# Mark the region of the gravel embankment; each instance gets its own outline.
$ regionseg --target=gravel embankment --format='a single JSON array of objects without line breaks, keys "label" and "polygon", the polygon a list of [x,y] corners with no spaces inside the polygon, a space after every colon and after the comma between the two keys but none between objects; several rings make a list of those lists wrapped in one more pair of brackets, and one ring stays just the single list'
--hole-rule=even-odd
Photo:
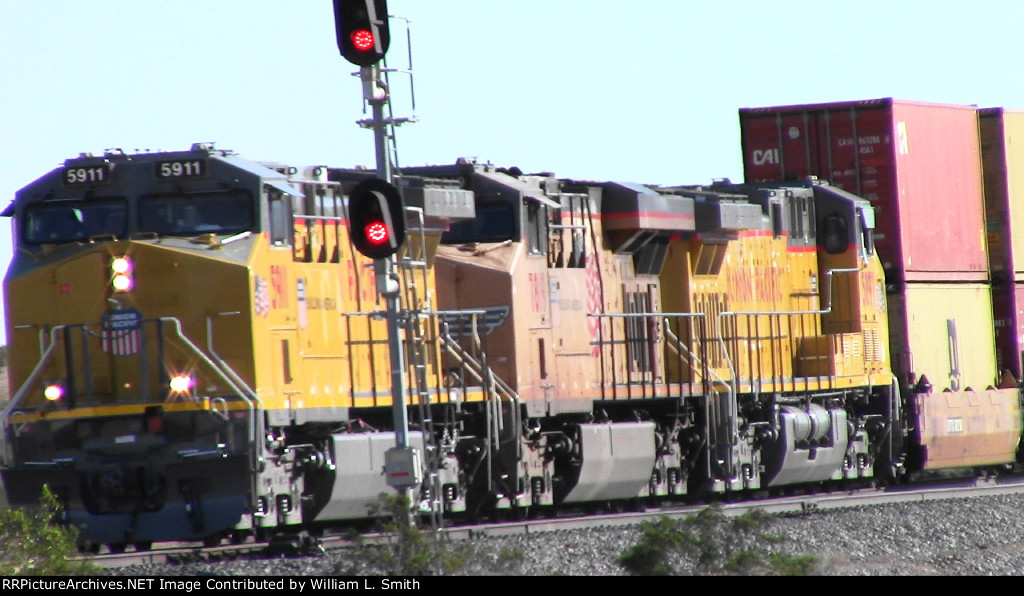
[{"label": "gravel embankment", "polygon": [[[773,547],[794,554],[811,554],[817,557],[816,575],[1024,575],[1024,495],[1014,495],[865,507],[787,517],[773,517],[764,531],[784,538]],[[457,575],[626,575],[626,570],[616,562],[620,554],[637,541],[641,532],[634,526],[475,539],[463,547],[472,553]],[[369,572],[350,551],[337,551],[322,556],[266,558],[257,560],[193,563],[153,567],[128,567],[110,570],[115,575],[163,575],[308,576],[351,574],[359,575]],[[684,566],[676,571],[685,575],[694,571]]]}]

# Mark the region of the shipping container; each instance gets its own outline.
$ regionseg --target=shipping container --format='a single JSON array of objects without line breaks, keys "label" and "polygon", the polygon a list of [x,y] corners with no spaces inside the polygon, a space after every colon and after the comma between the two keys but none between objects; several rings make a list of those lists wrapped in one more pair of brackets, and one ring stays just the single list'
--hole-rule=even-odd
[{"label": "shipping container", "polygon": [[986,213],[992,282],[1024,280],[1024,111],[1014,111],[1001,108],[987,108],[979,111],[984,179]]},{"label": "shipping container", "polygon": [[979,390],[998,385],[999,375],[996,357],[991,289],[987,283],[966,283],[948,284],[919,282],[904,284],[888,296],[891,359],[893,372],[905,388],[917,387],[920,392],[927,383],[935,393],[946,390],[959,391],[969,388]]},{"label": "shipping container", "polygon": [[886,98],[851,102],[740,109],[740,119],[745,180],[751,182],[800,179],[812,175],[870,200],[876,211],[876,242],[889,283],[945,281],[988,281],[988,269],[978,115],[975,107],[914,102]]},{"label": "shipping container", "polygon": [[1024,305],[1024,282],[1016,283],[1002,283],[993,285],[992,292],[995,335],[999,370],[1008,370],[1018,380],[1022,380],[1022,349],[1024,349]]},{"label": "shipping container", "polygon": [[922,470],[993,465],[1015,461],[1022,428],[1020,400],[1016,389],[992,389],[972,391],[925,393],[914,394],[910,403],[911,431],[915,448],[911,448],[906,463],[910,470]]}]

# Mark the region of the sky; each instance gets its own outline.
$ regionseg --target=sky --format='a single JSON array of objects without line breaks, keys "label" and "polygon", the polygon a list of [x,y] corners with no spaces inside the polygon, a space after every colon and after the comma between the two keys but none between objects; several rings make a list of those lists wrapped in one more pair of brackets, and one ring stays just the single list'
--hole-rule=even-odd
[{"label": "sky", "polygon": [[[1017,0],[703,0],[388,0],[392,41],[386,66],[411,72],[390,75],[394,114],[418,119],[397,129],[398,165],[450,164],[460,157],[564,177],[662,184],[699,184],[718,178],[742,179],[738,108],[882,98],[1024,109],[1024,77],[1020,76],[1020,31],[1024,30],[1024,3]],[[355,123],[364,115],[357,69],[339,56],[330,0],[0,0],[0,209],[12,200],[16,191],[81,152],[183,150],[195,142],[213,142],[248,159],[296,165],[374,166],[373,134]],[[0,263],[9,263],[12,254],[9,222],[0,222]]]}]

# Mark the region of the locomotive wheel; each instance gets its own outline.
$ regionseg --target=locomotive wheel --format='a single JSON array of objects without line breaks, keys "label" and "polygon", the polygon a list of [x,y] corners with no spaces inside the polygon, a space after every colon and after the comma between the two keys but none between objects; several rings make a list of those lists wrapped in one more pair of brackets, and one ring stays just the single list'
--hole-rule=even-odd
[{"label": "locomotive wheel", "polygon": [[138,542],[134,543],[134,547],[136,552],[144,552],[152,550],[153,541],[145,541],[143,542]]}]

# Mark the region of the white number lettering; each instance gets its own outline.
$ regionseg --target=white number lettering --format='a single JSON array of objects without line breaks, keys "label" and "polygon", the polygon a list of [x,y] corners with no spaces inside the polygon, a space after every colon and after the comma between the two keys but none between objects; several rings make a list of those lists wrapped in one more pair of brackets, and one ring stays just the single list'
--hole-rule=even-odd
[{"label": "white number lettering", "polygon": [[78,184],[92,182],[103,182],[105,179],[105,168],[100,167],[82,168],[74,168],[66,171],[65,178],[66,183],[71,184]]},{"label": "white number lettering", "polygon": [[159,168],[158,177],[165,178],[199,176],[203,174],[203,162],[198,160],[193,161],[185,161],[165,162],[159,163]]}]

